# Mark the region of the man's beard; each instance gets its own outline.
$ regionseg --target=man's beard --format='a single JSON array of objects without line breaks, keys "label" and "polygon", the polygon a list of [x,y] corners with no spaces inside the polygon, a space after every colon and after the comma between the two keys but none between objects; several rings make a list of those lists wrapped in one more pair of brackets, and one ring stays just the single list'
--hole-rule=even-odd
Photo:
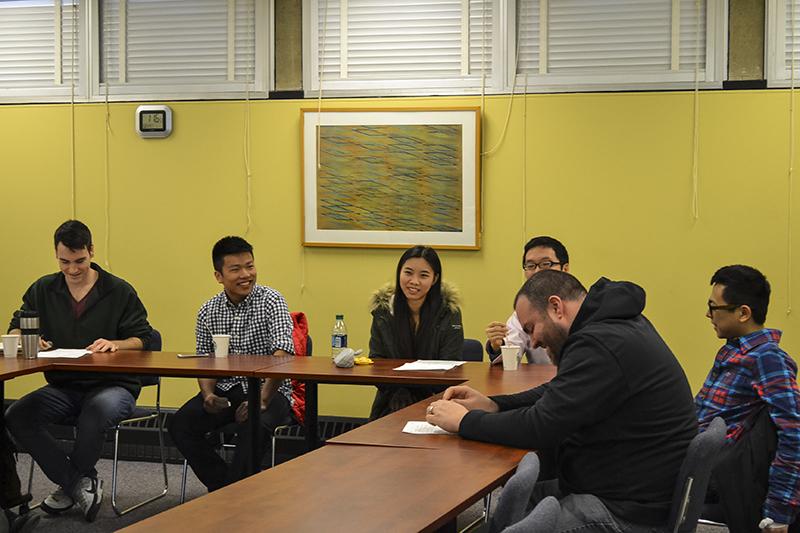
[{"label": "man's beard", "polygon": [[545,338],[546,349],[548,356],[553,364],[557,366],[560,361],[562,353],[561,353],[568,337],[568,330],[555,323],[548,317],[546,317]]}]

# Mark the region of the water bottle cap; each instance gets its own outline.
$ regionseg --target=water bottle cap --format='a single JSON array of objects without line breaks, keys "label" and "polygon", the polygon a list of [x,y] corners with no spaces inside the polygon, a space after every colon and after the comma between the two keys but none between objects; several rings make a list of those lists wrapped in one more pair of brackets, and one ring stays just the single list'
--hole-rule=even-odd
[{"label": "water bottle cap", "polygon": [[342,320],[344,319],[344,315],[342,314],[337,314],[336,316],[336,320]]}]

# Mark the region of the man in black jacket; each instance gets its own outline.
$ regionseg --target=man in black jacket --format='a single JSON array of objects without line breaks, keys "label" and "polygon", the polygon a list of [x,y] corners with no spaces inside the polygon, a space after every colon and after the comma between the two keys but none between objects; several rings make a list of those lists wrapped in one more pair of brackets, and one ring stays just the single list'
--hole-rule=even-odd
[{"label": "man in black jacket", "polygon": [[556,448],[558,479],[539,482],[535,496],[556,495],[563,505],[557,531],[586,527],[593,531],[646,531],[666,524],[675,481],[687,448],[697,429],[690,388],[681,366],[649,321],[641,314],[645,304],[645,292],[630,282],[613,282],[601,277],[588,292],[572,275],[558,271],[544,271],[528,280],[516,296],[515,310],[534,347],[545,346],[559,370],[550,383],[516,394],[489,398],[464,385],[447,389],[443,399],[429,405],[427,421],[467,438],[531,449]]},{"label": "man in black jacket", "polygon": [[[77,504],[88,521],[93,521],[99,509],[103,492],[94,467],[100,456],[106,430],[132,414],[141,385],[135,376],[112,374],[69,372],[45,372],[48,385],[17,400],[6,412],[7,427],[13,436],[40,466],[49,479],[58,485],[57,489],[42,502],[42,508],[52,514],[60,513]],[[89,227],[76,220],[68,220],[57,229],[54,236],[55,251],[61,272],[42,277],[31,285],[23,297],[22,310],[35,312],[40,316],[41,347],[84,349],[94,352],[147,349],[152,333],[145,308],[131,285],[106,271],[91,261],[94,251]],[[54,437],[47,429],[47,424],[63,422],[68,419],[76,420],[77,433],[72,453],[66,454],[60,449]],[[13,332],[19,330],[19,319],[14,317],[8,329]]]}]

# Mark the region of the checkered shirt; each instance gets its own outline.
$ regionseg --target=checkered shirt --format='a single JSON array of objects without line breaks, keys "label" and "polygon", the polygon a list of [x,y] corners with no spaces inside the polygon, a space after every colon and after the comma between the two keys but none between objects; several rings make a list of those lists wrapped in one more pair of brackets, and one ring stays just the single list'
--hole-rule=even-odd
[{"label": "checkered shirt", "polygon": [[[279,292],[266,286],[254,285],[249,295],[239,304],[232,303],[223,291],[205,303],[198,312],[196,327],[196,354],[213,353],[212,334],[227,334],[231,335],[229,352],[232,357],[238,354],[257,354],[270,355],[279,349],[294,355],[294,347],[292,338],[293,324],[284,298]],[[215,386],[222,391],[230,390],[239,383],[247,393],[247,380],[244,376],[219,378]],[[292,403],[291,380],[285,379],[278,389]]]},{"label": "checkered shirt", "polygon": [[763,329],[742,337],[731,339],[719,350],[712,368],[695,400],[701,429],[706,429],[714,417],[721,416],[727,424],[727,437],[729,444],[738,440],[746,429],[744,420],[760,406],[766,404],[769,414],[777,429],[778,439],[776,454],[770,467],[768,493],[763,508],[763,516],[772,518],[776,523],[791,524],[800,507],[800,392],[796,381],[797,365],[778,345],[782,332],[772,329]]}]

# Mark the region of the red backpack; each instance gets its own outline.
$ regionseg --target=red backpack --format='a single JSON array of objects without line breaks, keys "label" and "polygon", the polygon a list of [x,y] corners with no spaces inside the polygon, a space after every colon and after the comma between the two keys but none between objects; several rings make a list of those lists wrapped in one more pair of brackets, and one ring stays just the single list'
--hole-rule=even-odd
[{"label": "red backpack", "polygon": [[[305,314],[301,312],[292,312],[291,315],[293,323],[293,331],[292,335],[295,353],[296,356],[310,356],[307,350],[308,328],[308,322]],[[301,381],[292,379],[292,410],[296,420],[300,424],[304,424],[305,414],[305,384]]]}]

